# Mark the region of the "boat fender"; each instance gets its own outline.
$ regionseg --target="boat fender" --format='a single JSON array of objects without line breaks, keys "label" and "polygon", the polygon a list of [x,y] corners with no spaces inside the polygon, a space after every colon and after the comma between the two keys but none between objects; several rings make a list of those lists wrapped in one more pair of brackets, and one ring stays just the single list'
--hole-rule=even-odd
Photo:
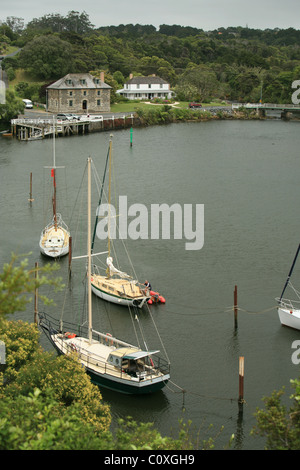
[{"label": "boat fender", "polygon": [[106,342],[108,342],[109,341],[109,343],[111,345],[113,345],[113,340],[110,340],[110,341],[108,339],[108,337],[112,337],[113,336],[109,333],[106,333],[107,338],[106,336]]},{"label": "boat fender", "polygon": [[66,332],[65,335],[66,338],[71,339],[77,336],[76,335],[75,333]]},{"label": "boat fender", "polygon": [[290,314],[293,314],[293,312],[294,311],[290,310]]},{"label": "boat fender", "polygon": [[149,299],[148,304],[152,305],[151,304],[153,303],[152,299]]},{"label": "boat fender", "polygon": [[74,343],[70,343],[71,349],[76,352],[78,352],[78,350],[75,344]]}]

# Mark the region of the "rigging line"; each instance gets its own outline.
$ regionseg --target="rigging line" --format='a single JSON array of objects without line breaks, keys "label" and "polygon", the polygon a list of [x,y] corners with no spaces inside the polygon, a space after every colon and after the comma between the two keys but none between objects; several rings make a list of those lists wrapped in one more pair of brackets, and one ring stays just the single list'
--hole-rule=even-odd
[{"label": "rigging line", "polygon": [[138,336],[136,327],[135,322],[133,317],[133,313],[130,306],[128,306],[128,311],[129,309],[130,316],[134,331],[136,338],[137,344],[138,342],[138,347],[141,349],[139,338]]},{"label": "rigging line", "polygon": [[[110,144],[109,146],[106,159],[105,168],[103,177],[102,182],[100,195],[98,204],[98,208],[100,206],[102,199],[103,190],[106,174],[110,151]],[[95,236],[96,234],[96,230],[97,226],[98,216],[96,216],[93,233],[91,247],[91,252],[93,252]]]},{"label": "rigging line", "polygon": [[[193,395],[196,396],[203,398],[218,400],[231,401],[231,402],[236,401],[238,401],[238,398],[219,397],[210,395],[206,395],[195,392],[190,391],[181,387],[172,381],[170,379],[167,384],[166,382],[165,385],[171,391],[178,394],[180,393]],[[168,383],[170,383],[179,389],[179,391],[177,392],[168,387]]]},{"label": "rigging line", "polygon": [[300,292],[295,288],[291,282],[290,280],[289,283],[289,284],[292,289],[295,293],[298,298],[300,299]]},{"label": "rigging line", "polygon": [[70,225],[71,223],[75,209],[77,205],[77,201],[79,197],[80,194],[82,194],[83,183],[84,181],[87,169],[87,165],[86,163],[85,167],[81,181],[78,189],[76,197],[74,203],[73,208],[71,212],[70,221]]},{"label": "rigging line", "polygon": [[170,363],[170,360],[167,353],[163,342],[158,330],[152,314],[149,307],[148,306],[149,313],[153,324],[159,339],[162,347],[164,351],[164,353],[166,357],[168,362]]}]

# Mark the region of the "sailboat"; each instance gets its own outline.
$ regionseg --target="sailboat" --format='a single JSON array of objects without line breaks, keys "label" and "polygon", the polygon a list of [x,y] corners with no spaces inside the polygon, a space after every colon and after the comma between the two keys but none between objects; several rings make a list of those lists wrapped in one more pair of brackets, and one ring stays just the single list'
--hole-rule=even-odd
[{"label": "sailboat", "polygon": [[[150,351],[147,349],[143,350],[139,347],[120,340],[107,333],[102,333],[93,329],[92,320],[91,256],[91,161],[89,157],[88,162],[88,207],[87,264],[87,276],[88,324],[87,328],[56,320],[44,313],[38,313],[39,324],[59,353],[64,354],[75,353],[94,383],[102,387],[128,394],[143,394],[155,392],[163,388],[167,383],[170,377],[170,362],[159,355],[159,350]],[[72,258],[74,259],[83,257],[82,256]]]},{"label": "sailboat", "polygon": [[[110,221],[108,217],[108,248],[106,262],[107,267],[105,276],[100,274],[100,269],[97,265],[93,265],[92,270],[92,277],[91,282],[92,292],[97,296],[107,301],[121,305],[128,306],[135,306],[141,308],[151,299],[151,295],[149,289],[147,290],[146,286],[141,284],[135,279],[126,273],[116,268],[113,263],[113,258],[111,254]],[[110,136],[110,140],[101,190],[99,204],[100,207],[102,200],[104,182],[108,164],[109,167],[108,205],[109,208],[111,201],[111,178],[112,156],[112,136]],[[98,217],[96,217],[92,243],[92,249],[93,251]]]},{"label": "sailboat", "polygon": [[[296,262],[300,249],[300,244],[299,244],[292,264],[284,287],[280,298],[275,299],[278,301],[278,313],[281,324],[292,328],[300,330],[300,294],[293,286],[290,281]],[[288,286],[290,286],[299,300],[293,300],[283,298],[285,291]]]},{"label": "sailboat", "polygon": [[52,221],[45,227],[41,233],[39,244],[41,253],[52,258],[61,257],[69,253],[69,239],[70,235],[68,227],[63,220],[61,214],[56,211],[56,169],[61,167],[56,167],[55,156],[55,127],[53,122],[53,167],[44,167],[51,169],[51,177],[53,180],[53,194],[52,198],[53,216]]}]

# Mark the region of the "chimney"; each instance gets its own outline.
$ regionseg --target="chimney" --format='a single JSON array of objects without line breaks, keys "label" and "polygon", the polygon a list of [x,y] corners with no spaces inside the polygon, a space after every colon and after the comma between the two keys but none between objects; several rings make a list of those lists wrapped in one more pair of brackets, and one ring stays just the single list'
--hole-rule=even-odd
[{"label": "chimney", "polygon": [[100,73],[100,78],[101,82],[104,82],[104,73],[102,70]]}]

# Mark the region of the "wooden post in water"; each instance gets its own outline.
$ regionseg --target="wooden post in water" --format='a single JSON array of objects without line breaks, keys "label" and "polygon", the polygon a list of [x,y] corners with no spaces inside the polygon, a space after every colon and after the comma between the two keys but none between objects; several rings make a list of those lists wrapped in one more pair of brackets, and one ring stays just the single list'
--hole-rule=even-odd
[{"label": "wooden post in water", "polygon": [[[34,323],[37,324],[38,322],[37,315],[38,317],[38,289],[39,288],[35,287],[35,292],[34,309]],[[37,282],[38,274],[38,264],[36,261],[35,266],[35,279]]]},{"label": "wooden post in water", "polygon": [[68,258],[69,264],[69,276],[71,276],[71,269],[72,253],[72,238],[70,235],[69,240],[69,260]]},{"label": "wooden post in water", "polygon": [[239,396],[238,400],[240,412],[242,411],[242,409],[244,402],[244,358],[245,357],[241,356],[239,358]]},{"label": "wooden post in water", "polygon": [[30,198],[28,199],[30,203],[34,201],[34,199],[32,197],[32,171],[30,174]]},{"label": "wooden post in water", "polygon": [[235,284],[234,295],[234,323],[236,329],[238,326],[238,304],[237,291],[237,287]]}]

